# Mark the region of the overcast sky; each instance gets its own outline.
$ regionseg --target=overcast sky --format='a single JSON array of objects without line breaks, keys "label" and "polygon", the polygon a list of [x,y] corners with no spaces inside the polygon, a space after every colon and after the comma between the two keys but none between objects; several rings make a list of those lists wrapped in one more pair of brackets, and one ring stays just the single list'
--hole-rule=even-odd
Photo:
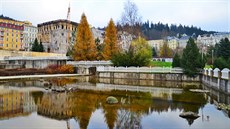
[{"label": "overcast sky", "polygon": [[[106,26],[111,17],[116,22],[120,20],[121,14],[123,11],[124,3],[127,0],[0,0],[0,14],[22,21],[27,20],[33,23],[33,26],[43,22],[60,19],[66,19],[68,6],[69,1],[71,1],[71,20],[76,22],[80,22],[81,15],[83,12],[86,14],[89,24],[96,27],[102,27]],[[230,32],[230,0],[133,0],[136,4],[138,8],[139,13],[142,17],[142,21],[151,21],[155,23],[159,22],[171,24],[193,25],[201,28],[205,30],[224,31]]]}]

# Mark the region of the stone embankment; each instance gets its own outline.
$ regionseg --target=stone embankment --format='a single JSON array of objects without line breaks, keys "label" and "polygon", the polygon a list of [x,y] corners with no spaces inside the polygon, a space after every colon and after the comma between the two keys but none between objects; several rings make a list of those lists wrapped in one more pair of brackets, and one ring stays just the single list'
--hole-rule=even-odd
[{"label": "stone embankment", "polygon": [[186,76],[183,72],[183,69],[179,68],[163,67],[109,67],[99,66],[101,67],[97,67],[96,72],[97,72],[97,76],[101,78],[111,78],[115,79],[119,78],[126,79],[148,80],[152,80],[169,81],[181,81],[200,82],[201,80],[201,76],[203,75],[198,75],[198,76],[193,78],[191,77]]}]

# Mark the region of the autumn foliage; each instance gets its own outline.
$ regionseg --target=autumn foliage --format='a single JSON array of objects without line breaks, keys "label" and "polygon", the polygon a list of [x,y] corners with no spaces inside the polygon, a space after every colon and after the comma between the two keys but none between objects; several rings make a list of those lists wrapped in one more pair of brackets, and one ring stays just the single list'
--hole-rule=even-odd
[{"label": "autumn foliage", "polygon": [[62,73],[74,73],[74,67],[71,65],[59,65],[54,64],[47,66],[47,68],[46,69],[47,73],[51,74]]},{"label": "autumn foliage", "polygon": [[111,19],[106,29],[105,34],[105,41],[104,39],[105,45],[103,53],[103,56],[105,60],[109,60],[111,59],[113,54],[114,54],[118,51],[117,36],[117,32],[116,28],[112,19]]},{"label": "autumn foliage", "polygon": [[84,13],[83,13],[81,17],[81,20],[79,24],[77,34],[76,41],[74,46],[73,55],[73,59],[78,61],[81,60],[96,60],[97,53],[96,48],[95,42],[86,17]]}]

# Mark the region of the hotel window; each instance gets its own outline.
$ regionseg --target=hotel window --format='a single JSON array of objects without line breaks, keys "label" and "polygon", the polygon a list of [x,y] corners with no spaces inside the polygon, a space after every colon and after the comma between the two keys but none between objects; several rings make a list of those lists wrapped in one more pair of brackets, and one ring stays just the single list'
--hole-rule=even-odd
[{"label": "hotel window", "polygon": [[16,49],[18,47],[16,44]]},{"label": "hotel window", "polygon": [[8,44],[6,44],[6,47],[8,47]]},{"label": "hotel window", "polygon": [[12,43],[12,47],[13,49],[13,45]]}]

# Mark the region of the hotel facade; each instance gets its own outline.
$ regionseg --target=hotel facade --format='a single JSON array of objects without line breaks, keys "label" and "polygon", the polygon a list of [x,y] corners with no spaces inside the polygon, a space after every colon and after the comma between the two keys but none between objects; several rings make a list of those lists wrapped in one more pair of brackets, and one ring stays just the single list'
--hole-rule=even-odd
[{"label": "hotel facade", "polygon": [[23,49],[23,40],[24,22],[14,20],[14,19],[0,15],[0,49],[14,50],[18,50]]}]

